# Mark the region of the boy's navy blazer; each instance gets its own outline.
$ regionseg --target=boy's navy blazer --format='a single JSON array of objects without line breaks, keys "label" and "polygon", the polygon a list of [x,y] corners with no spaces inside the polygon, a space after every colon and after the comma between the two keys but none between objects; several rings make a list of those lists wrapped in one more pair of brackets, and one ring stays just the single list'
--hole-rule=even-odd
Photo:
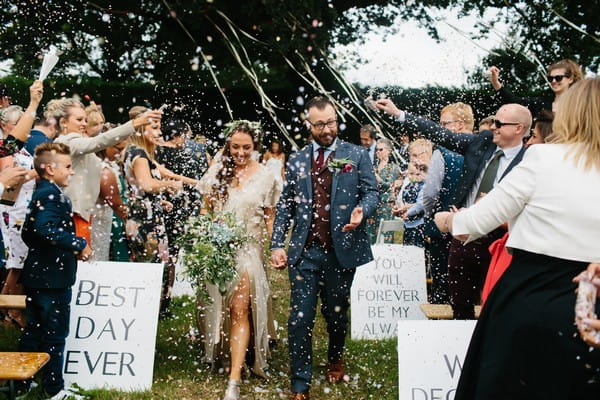
[{"label": "boy's navy blazer", "polygon": [[77,254],[86,247],[86,240],[76,236],[71,203],[68,197],[61,191],[57,185],[45,179],[41,179],[37,185],[31,200],[22,231],[22,238],[29,249],[21,277],[21,281],[26,288],[62,289],[71,287],[75,281],[77,266]]}]

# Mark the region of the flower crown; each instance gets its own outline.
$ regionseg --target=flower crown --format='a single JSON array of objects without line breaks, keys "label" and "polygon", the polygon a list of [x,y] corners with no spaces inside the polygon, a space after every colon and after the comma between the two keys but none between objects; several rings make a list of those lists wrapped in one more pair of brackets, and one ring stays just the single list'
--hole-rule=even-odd
[{"label": "flower crown", "polygon": [[262,138],[262,125],[259,121],[239,120],[235,120],[225,124],[224,137],[228,137],[239,128],[243,124],[247,124],[257,135],[257,139],[259,143]]}]

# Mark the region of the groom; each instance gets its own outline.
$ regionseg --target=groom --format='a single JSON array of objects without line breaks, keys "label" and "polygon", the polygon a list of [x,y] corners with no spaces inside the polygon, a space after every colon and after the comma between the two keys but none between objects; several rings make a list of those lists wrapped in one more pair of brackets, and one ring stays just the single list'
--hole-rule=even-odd
[{"label": "groom", "polygon": [[[289,348],[291,371],[292,400],[309,400],[309,390],[312,376],[312,334],[316,313],[317,295],[321,297],[321,311],[325,318],[329,336],[327,380],[331,383],[340,382],[344,376],[343,352],[347,327],[350,290],[356,267],[369,262],[373,259],[363,222],[374,213],[378,203],[378,190],[372,164],[365,149],[337,139],[337,114],[334,106],[326,97],[315,97],[307,103],[308,118],[304,121],[312,136],[312,143],[290,157],[286,169],[286,181],[278,206],[271,243],[271,263],[274,268],[284,269],[287,265],[291,287],[290,312],[288,323]],[[286,236],[293,220],[293,229],[287,255],[284,249]]]}]

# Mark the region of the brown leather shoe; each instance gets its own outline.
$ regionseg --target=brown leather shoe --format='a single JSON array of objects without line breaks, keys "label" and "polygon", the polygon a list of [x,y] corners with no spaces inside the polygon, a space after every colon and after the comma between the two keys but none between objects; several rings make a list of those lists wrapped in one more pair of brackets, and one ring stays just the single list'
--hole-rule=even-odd
[{"label": "brown leather shoe", "polygon": [[291,400],[309,400],[309,392],[305,392],[299,393],[292,392],[290,399]]},{"label": "brown leather shoe", "polygon": [[338,383],[342,381],[345,374],[344,363],[343,358],[338,361],[339,362],[333,363],[329,363],[328,368],[326,375],[327,381],[332,384],[334,383]]}]

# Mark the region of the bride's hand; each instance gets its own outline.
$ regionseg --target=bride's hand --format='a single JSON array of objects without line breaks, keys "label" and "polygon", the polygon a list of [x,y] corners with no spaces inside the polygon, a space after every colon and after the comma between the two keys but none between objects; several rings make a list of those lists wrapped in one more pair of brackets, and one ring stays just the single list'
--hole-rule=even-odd
[{"label": "bride's hand", "polygon": [[272,267],[276,269],[285,269],[287,265],[287,255],[284,249],[273,249],[271,253],[271,255],[270,259]]}]

